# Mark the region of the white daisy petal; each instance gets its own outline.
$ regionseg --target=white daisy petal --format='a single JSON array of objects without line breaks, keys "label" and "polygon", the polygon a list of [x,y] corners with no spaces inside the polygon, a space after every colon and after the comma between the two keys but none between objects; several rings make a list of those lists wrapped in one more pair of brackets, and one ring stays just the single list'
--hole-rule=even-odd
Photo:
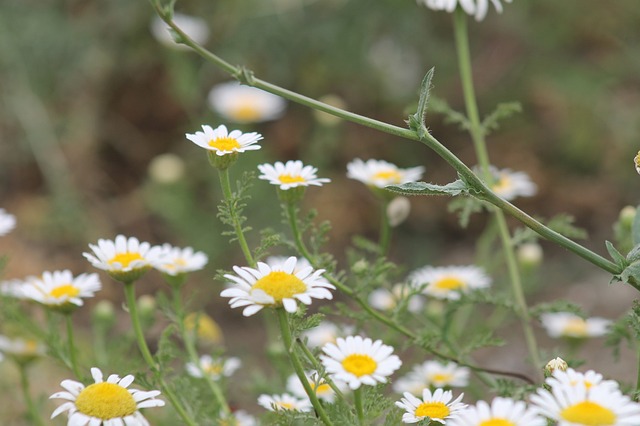
[{"label": "white daisy petal", "polygon": [[384,188],[385,186],[417,181],[421,178],[425,170],[422,166],[405,169],[400,169],[395,165],[386,161],[370,159],[365,162],[360,159],[356,159],[347,165],[347,177],[358,180],[367,185],[380,188]]},{"label": "white daisy petal", "polygon": [[[451,13],[455,10],[458,3],[468,15],[473,16],[478,21],[484,20],[489,8],[489,0],[418,0],[418,3],[422,3],[432,10],[444,10]],[[490,0],[498,13],[502,13],[502,5],[499,0]],[[504,0],[506,2],[510,4],[511,0]]]}]

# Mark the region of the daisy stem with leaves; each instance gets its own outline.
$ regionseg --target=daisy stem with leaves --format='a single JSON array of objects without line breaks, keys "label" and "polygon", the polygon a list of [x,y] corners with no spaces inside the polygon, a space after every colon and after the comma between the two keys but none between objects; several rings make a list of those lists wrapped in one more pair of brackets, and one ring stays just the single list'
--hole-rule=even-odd
[{"label": "daisy stem with leaves", "polygon": [[288,314],[284,308],[276,308],[282,336],[286,351],[290,359],[291,363],[311,402],[317,415],[325,425],[332,426],[333,424],[327,415],[319,401],[315,392],[311,386],[305,373],[304,368],[296,352],[289,324]]},{"label": "daisy stem with leaves", "polygon": [[237,202],[235,198],[231,187],[228,168],[222,170],[218,170],[225,203],[226,203],[229,216],[241,249],[250,267],[255,267],[255,262],[246,240],[237,210]]},{"label": "daisy stem with leaves", "polygon": [[78,365],[77,361],[76,350],[74,342],[74,337],[73,324],[72,320],[71,313],[64,313],[63,315],[65,319],[67,335],[67,339],[69,356],[69,361],[71,365],[72,370],[77,379],[82,379]]},{"label": "daisy stem with leaves", "polygon": [[[485,137],[485,130],[480,121],[476,97],[473,82],[466,15],[459,6],[454,14],[454,30],[456,47],[467,115],[470,123],[470,132],[481,169],[481,173],[485,181],[490,182],[491,178],[489,169],[490,163]],[[494,207],[492,210],[497,222],[513,293],[517,307],[516,312],[521,321],[531,361],[540,376],[543,365],[541,360],[535,336],[531,324],[531,320],[523,289],[521,277],[515,256],[511,236],[507,224],[505,214],[501,209]]]},{"label": "daisy stem with leaves", "polygon": [[31,396],[30,385],[28,374],[28,364],[20,362],[18,366],[20,376],[21,386],[23,393],[24,400],[27,407],[27,413],[30,420],[34,425],[40,426],[44,426],[44,423],[34,402]]}]

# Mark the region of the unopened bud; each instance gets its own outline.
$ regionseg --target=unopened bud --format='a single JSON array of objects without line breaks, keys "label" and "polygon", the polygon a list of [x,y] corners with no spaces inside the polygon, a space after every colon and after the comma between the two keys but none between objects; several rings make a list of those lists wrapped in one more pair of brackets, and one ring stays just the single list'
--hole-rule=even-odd
[{"label": "unopened bud", "polygon": [[562,358],[558,357],[553,359],[547,363],[544,369],[545,375],[547,377],[551,376],[555,371],[566,371],[568,368],[568,364]]},{"label": "unopened bud", "polygon": [[152,316],[155,312],[156,306],[156,301],[154,297],[150,295],[143,295],[139,297],[137,304],[139,309],[140,315],[144,317],[148,317]]},{"label": "unopened bud", "polygon": [[620,224],[626,228],[631,228],[636,216],[637,211],[636,207],[630,206],[626,206],[620,211],[619,218]]},{"label": "unopened bud", "polygon": [[353,264],[352,269],[352,270],[355,274],[359,274],[363,273],[368,270],[370,266],[368,262],[364,259],[359,260]]},{"label": "unopened bud", "polygon": [[100,300],[95,306],[93,312],[93,317],[95,322],[104,325],[108,327],[112,325],[115,319],[115,310],[113,305],[110,301],[106,300]]},{"label": "unopened bud", "polygon": [[[320,111],[314,110],[314,116],[319,123],[328,126],[334,126],[338,124],[342,119],[330,114]],[[345,101],[340,97],[334,94],[331,94],[323,96],[318,99],[322,102],[340,109],[345,109],[346,105]]]},{"label": "unopened bud", "polygon": [[410,212],[411,206],[410,202],[408,198],[403,196],[398,196],[393,199],[387,206],[386,212],[390,226],[395,227],[399,225],[405,221],[408,217]]},{"label": "unopened bud", "polygon": [[543,256],[543,251],[540,245],[536,243],[526,243],[519,246],[517,250],[517,257],[520,264],[527,267],[534,267],[538,266],[542,262]]},{"label": "unopened bud", "polygon": [[185,166],[183,160],[177,155],[171,153],[167,153],[156,156],[151,162],[148,167],[148,173],[151,179],[156,182],[162,184],[171,184],[181,179],[184,175]]}]

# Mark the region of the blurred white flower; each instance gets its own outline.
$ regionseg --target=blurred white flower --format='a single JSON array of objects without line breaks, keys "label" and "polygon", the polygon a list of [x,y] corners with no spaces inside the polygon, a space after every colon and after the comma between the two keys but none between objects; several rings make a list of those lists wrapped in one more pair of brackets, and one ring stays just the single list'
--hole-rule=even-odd
[{"label": "blurred white flower", "polygon": [[83,298],[89,298],[94,296],[96,292],[101,289],[101,283],[96,273],[88,274],[82,274],[74,278],[69,270],[64,271],[44,272],[40,279],[33,279],[23,284],[21,290],[25,298],[32,300],[47,306],[56,307],[65,307],[70,308],[70,305],[83,306]]},{"label": "blurred white flower", "polygon": [[262,174],[258,176],[259,179],[266,180],[270,183],[278,186],[282,190],[286,190],[298,187],[304,187],[312,185],[316,186],[320,186],[331,181],[327,178],[318,178],[316,174],[318,169],[309,165],[305,165],[299,160],[283,162],[278,161],[274,164],[262,164],[257,166]]},{"label": "blurred white flower", "polygon": [[172,153],[165,153],[154,157],[148,167],[148,173],[151,179],[156,182],[162,184],[170,184],[179,181],[184,175],[185,168],[184,161],[178,156]]},{"label": "blurred white flower", "polygon": [[367,185],[382,188],[388,185],[412,182],[419,180],[424,172],[425,168],[421,166],[405,169],[401,169],[391,163],[381,160],[370,159],[365,162],[360,159],[356,159],[347,164],[347,177],[358,180]]},{"label": "blurred white flower", "polygon": [[518,197],[527,197],[535,195],[537,192],[537,185],[530,179],[529,175],[524,172],[515,172],[510,169],[498,169],[492,166],[491,166],[489,170],[492,176],[493,182],[490,186],[492,191],[505,200],[512,200]]},{"label": "blurred white flower", "polygon": [[312,347],[321,347],[328,343],[335,343],[337,338],[352,333],[353,327],[349,325],[340,325],[340,326],[328,321],[323,321],[316,327],[303,332],[303,336],[307,338],[308,345]]},{"label": "blurred white flower", "polygon": [[258,400],[258,404],[271,411],[289,410],[306,412],[311,411],[312,407],[310,400],[308,398],[304,399],[299,399],[289,394],[275,395],[268,395],[264,394],[259,396]]},{"label": "blurred white flower", "polygon": [[[174,13],[173,18],[173,22],[185,33],[198,44],[202,45],[209,39],[209,29],[204,19],[187,15],[180,13]],[[150,27],[152,35],[161,43],[166,46],[180,50],[190,50],[188,46],[182,44],[176,43],[168,25],[156,15],[152,20]]]},{"label": "blurred white flower", "polygon": [[182,248],[174,247],[166,243],[162,245],[162,251],[160,256],[153,264],[154,268],[166,274],[174,276],[203,269],[208,262],[208,258],[204,252],[196,252],[190,247]]},{"label": "blurred white flower", "polygon": [[[334,401],[335,393],[330,386],[324,379],[319,377],[316,371],[306,372],[306,376],[309,384],[314,391],[317,397],[320,399],[330,403]],[[297,375],[293,374],[287,379],[287,390],[299,398],[308,398],[303,385]]]},{"label": "blurred white flower", "polygon": [[423,308],[424,302],[419,294],[415,294],[415,290],[414,290],[408,286],[400,284],[395,284],[391,290],[384,288],[375,289],[371,292],[368,299],[370,305],[377,309],[387,311],[393,310],[397,306],[400,301],[409,297],[407,308],[410,312],[418,312]]},{"label": "blurred white flower", "polygon": [[550,313],[542,314],[540,319],[549,336],[554,338],[561,337],[580,338],[597,337],[605,335],[608,331],[609,327],[613,322],[604,318],[594,317],[585,319],[572,313],[562,312],[557,313]]},{"label": "blurred white flower", "polygon": [[389,223],[391,227],[396,227],[402,223],[408,218],[411,208],[410,200],[406,197],[402,196],[398,196],[393,199],[387,206],[386,212]]},{"label": "blurred white flower", "polygon": [[6,212],[5,209],[0,208],[0,236],[3,236],[7,234],[15,228],[16,222],[15,216]]},{"label": "blurred white flower", "polygon": [[474,290],[486,288],[490,286],[491,282],[491,278],[487,276],[483,269],[476,266],[470,265],[468,266],[456,266],[436,267],[428,266],[415,270],[409,276],[409,280],[415,287],[423,287],[423,293],[439,299],[458,300],[461,294]]},{"label": "blurred white flower", "polygon": [[243,85],[236,81],[231,81],[214,86],[209,93],[208,100],[210,107],[224,118],[239,123],[254,123],[274,120],[280,118],[284,113],[286,106],[285,99],[254,87]]},{"label": "blurred white flower", "polygon": [[414,366],[410,372],[396,380],[393,385],[394,391],[400,393],[409,392],[414,395],[420,395],[425,388],[441,388],[464,387],[468,385],[469,381],[470,372],[469,368],[460,366],[453,362],[427,361]]},{"label": "blurred white flower", "polygon": [[[424,4],[431,9],[436,10],[445,10],[451,14],[459,4],[466,13],[472,16],[474,16],[477,21],[483,20],[486,15],[488,10],[489,0],[418,0],[418,2]],[[490,0],[498,12],[501,13],[503,9],[500,0]],[[511,3],[511,0],[503,0],[508,3]]]},{"label": "blurred white flower", "polygon": [[202,355],[199,360],[199,365],[190,362],[186,364],[186,370],[189,375],[198,378],[202,378],[205,374],[214,380],[218,380],[222,377],[229,377],[241,366],[241,362],[239,358],[233,357],[226,359],[214,359],[209,355]]}]

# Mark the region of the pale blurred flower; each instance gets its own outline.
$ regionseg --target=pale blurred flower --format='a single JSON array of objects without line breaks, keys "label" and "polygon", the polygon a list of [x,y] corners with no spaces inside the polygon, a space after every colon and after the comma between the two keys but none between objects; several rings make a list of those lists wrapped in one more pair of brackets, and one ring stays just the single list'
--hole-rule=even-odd
[{"label": "pale blurred flower", "polygon": [[517,247],[516,251],[516,255],[518,260],[522,265],[531,267],[538,266],[542,262],[543,256],[543,252],[542,248],[539,244],[532,242],[528,243],[524,243]]},{"label": "pale blurred flower", "polygon": [[547,426],[546,420],[539,416],[537,409],[528,408],[525,402],[521,401],[517,401],[509,398],[495,397],[490,405],[484,401],[480,401],[474,406],[469,407],[459,412],[458,416],[450,421],[447,421],[447,426],[487,426],[491,425],[500,426]]},{"label": "pale blurred flower", "polygon": [[208,99],[210,107],[224,118],[239,123],[254,123],[274,120],[282,116],[286,107],[286,101],[282,98],[257,88],[243,85],[236,81],[231,81],[217,85],[209,92]]},{"label": "pale blurred flower", "polygon": [[30,339],[18,337],[11,338],[0,334],[0,352],[7,356],[11,357],[19,363],[24,363],[29,362],[45,355],[46,353],[46,347],[41,343],[33,339]]},{"label": "pale blurred flower", "polygon": [[219,325],[208,315],[202,312],[195,312],[187,315],[184,320],[184,325],[187,331],[195,335],[195,336],[200,343],[209,344],[220,344],[223,340],[222,332]]},{"label": "pale blurred flower", "polygon": [[467,407],[467,405],[460,402],[465,394],[460,394],[456,399],[452,401],[453,395],[451,391],[438,388],[432,393],[430,389],[424,389],[421,394],[421,399],[417,398],[408,392],[404,393],[403,397],[400,402],[395,402],[396,406],[407,411],[403,415],[402,419],[403,423],[417,423],[427,418],[434,422],[445,424],[449,421],[456,418],[459,411]]},{"label": "pale blurred flower", "polygon": [[148,167],[148,172],[151,179],[160,184],[170,184],[179,181],[184,175],[185,168],[184,161],[178,156],[172,153],[165,153],[154,157]]},{"label": "pale blurred flower", "polygon": [[604,318],[594,317],[585,319],[572,313],[562,312],[556,313],[548,313],[542,314],[540,318],[543,325],[549,335],[554,338],[561,337],[580,338],[597,337],[605,335],[608,331],[609,327],[613,322]]},{"label": "pale blurred flower", "polygon": [[218,426],[258,426],[259,424],[254,417],[243,410],[237,410],[232,413],[232,421],[227,423],[226,424],[223,419]]},{"label": "pale blurred flower", "polygon": [[387,206],[386,212],[389,223],[391,227],[396,227],[402,223],[408,218],[411,208],[410,200],[406,197],[402,196],[398,196],[393,199]]},{"label": "pale blurred flower", "polygon": [[23,299],[26,297],[22,289],[24,284],[23,280],[14,279],[10,279],[12,280],[8,280],[0,282],[0,296],[10,297],[18,299]]},{"label": "pale blurred flower", "polygon": [[0,236],[3,236],[7,234],[15,228],[16,222],[15,216],[6,212],[5,209],[0,208]]},{"label": "pale blurred flower", "polygon": [[275,395],[268,395],[264,394],[259,396],[258,400],[258,404],[271,411],[289,410],[306,412],[311,411],[312,407],[311,403],[308,398],[306,399],[299,399],[289,394]]},{"label": "pale blurred flower", "polygon": [[471,265],[469,266],[455,266],[437,267],[427,266],[413,271],[409,276],[409,280],[415,287],[423,287],[423,293],[439,299],[458,300],[461,294],[478,289],[488,288],[491,283],[491,278],[487,276],[483,269],[476,266]]},{"label": "pale blurred flower", "polygon": [[[466,13],[471,16],[474,16],[477,21],[483,20],[487,13],[488,9],[489,0],[418,0],[418,2],[424,4],[431,9],[436,10],[445,10],[451,14],[459,4]],[[503,9],[500,0],[490,0],[498,12],[501,13]],[[503,0],[508,3],[511,3],[511,0]]]},{"label": "pale blurred flower", "polygon": [[214,380],[218,380],[222,377],[230,377],[241,365],[240,358],[232,357],[225,359],[214,359],[209,355],[202,355],[199,360],[199,365],[190,362],[186,364],[186,372],[190,375],[197,378],[201,378],[207,375]]},{"label": "pale blurred flower", "polygon": [[409,311],[414,313],[420,311],[424,306],[424,302],[420,295],[416,294],[414,290],[406,285],[396,284],[389,290],[385,288],[374,289],[369,295],[368,300],[370,305],[377,309],[387,311],[393,310],[397,306],[400,301],[409,297],[407,308]]},{"label": "pale blurred flower", "polygon": [[46,272],[38,279],[33,279],[23,284],[21,290],[25,298],[29,299],[50,307],[63,307],[67,309],[73,306],[83,306],[83,298],[89,298],[94,296],[96,292],[101,289],[101,283],[96,273],[88,274],[82,274],[74,278],[70,270]]},{"label": "pale blurred flower", "polygon": [[222,156],[238,152],[241,153],[251,150],[257,150],[262,147],[255,143],[264,138],[257,132],[247,133],[243,133],[238,130],[232,130],[230,133],[225,125],[221,125],[214,129],[208,125],[202,125],[203,132],[198,131],[194,134],[186,134],[186,138],[203,148],[214,153],[218,156]]},{"label": "pale blurred flower", "polygon": [[274,164],[262,164],[257,166],[262,174],[258,176],[259,179],[266,180],[270,183],[278,186],[282,190],[286,190],[297,187],[316,186],[320,186],[331,181],[327,178],[318,178],[316,174],[318,169],[309,165],[305,165],[299,160],[283,162],[278,161]]},{"label": "pale blurred flower", "polygon": [[409,392],[414,395],[420,395],[425,388],[441,388],[464,387],[468,385],[469,381],[470,372],[469,368],[460,366],[454,362],[426,361],[413,367],[411,371],[394,382],[393,387],[394,391],[400,393]]},{"label": "pale blurred flower", "polygon": [[161,254],[153,266],[161,272],[173,276],[203,269],[208,262],[208,258],[204,252],[196,252],[190,247],[182,248],[174,247],[169,244],[163,244]]},{"label": "pale blurred flower", "polygon": [[347,164],[347,177],[360,181],[369,186],[383,188],[388,185],[412,182],[419,180],[424,172],[425,168],[421,166],[405,169],[401,169],[391,163],[381,160],[370,159],[365,162],[360,159],[356,159]]},{"label": "pale blurred flower", "polygon": [[309,347],[318,347],[323,346],[328,343],[335,343],[336,339],[352,332],[353,327],[349,325],[340,325],[340,326],[328,321],[322,321],[318,326],[303,332],[303,336],[307,338]]},{"label": "pale blurred flower", "polygon": [[[204,19],[187,15],[180,13],[174,13],[173,18],[173,22],[185,33],[198,44],[202,45],[209,39],[209,29]],[[190,47],[180,43],[176,43],[169,26],[159,17],[155,16],[152,20],[150,27],[152,35],[162,44],[169,47],[181,50],[190,50]]]},{"label": "pale blurred flower", "polygon": [[[335,398],[335,393],[331,387],[324,379],[319,377],[317,371],[311,371],[306,373],[306,376],[309,384],[319,399],[332,403]],[[302,398],[308,398],[303,385],[297,375],[293,373],[287,380],[287,390],[297,397]]]},{"label": "pale blurred flower", "polygon": [[[342,119],[331,114],[327,113],[314,109],[313,114],[316,120],[320,123],[326,126],[334,126],[340,123]],[[329,94],[321,97],[318,100],[329,105],[343,110],[347,108],[346,102],[340,96],[333,94]]]},{"label": "pale blurred flower", "polygon": [[500,170],[492,166],[490,168],[490,172],[493,178],[493,182],[490,186],[491,190],[500,197],[506,200],[512,200],[518,197],[527,197],[535,195],[537,192],[537,188],[536,184],[532,182],[528,174],[524,172],[515,172],[509,169],[502,169]]},{"label": "pale blurred flower", "polygon": [[637,172],[638,173],[640,174],[640,150],[634,158],[634,165]]}]

